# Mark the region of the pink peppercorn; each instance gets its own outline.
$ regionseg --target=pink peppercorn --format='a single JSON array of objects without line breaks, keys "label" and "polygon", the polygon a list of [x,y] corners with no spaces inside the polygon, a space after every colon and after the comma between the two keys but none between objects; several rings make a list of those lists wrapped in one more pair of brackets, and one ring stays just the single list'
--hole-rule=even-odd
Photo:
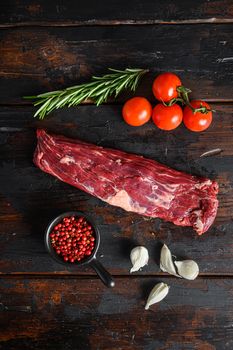
[{"label": "pink peppercorn", "polygon": [[63,218],[60,223],[55,226],[50,234],[51,243],[53,247],[57,254],[61,256],[65,262],[69,262],[73,263],[76,261],[80,261],[87,256],[91,255],[95,245],[94,242],[95,240],[94,231],[91,225],[87,221],[84,217],[75,218],[74,216]]}]

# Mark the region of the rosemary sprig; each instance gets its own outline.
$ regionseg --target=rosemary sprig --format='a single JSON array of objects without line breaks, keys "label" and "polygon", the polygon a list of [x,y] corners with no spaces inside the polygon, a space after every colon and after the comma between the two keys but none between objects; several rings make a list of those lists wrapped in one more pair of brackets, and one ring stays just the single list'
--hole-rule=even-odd
[{"label": "rosemary sprig", "polygon": [[34,106],[40,106],[34,115],[34,117],[38,117],[42,119],[54,110],[65,106],[69,107],[77,105],[90,98],[97,106],[106,101],[111,96],[117,97],[120,92],[125,89],[129,89],[135,91],[140,79],[149,70],[141,69],[132,69],[118,70],[110,68],[108,69],[113,72],[99,77],[93,76],[90,82],[67,88],[63,90],[49,92],[37,95],[38,96],[25,96],[24,99],[34,100],[33,102]]}]

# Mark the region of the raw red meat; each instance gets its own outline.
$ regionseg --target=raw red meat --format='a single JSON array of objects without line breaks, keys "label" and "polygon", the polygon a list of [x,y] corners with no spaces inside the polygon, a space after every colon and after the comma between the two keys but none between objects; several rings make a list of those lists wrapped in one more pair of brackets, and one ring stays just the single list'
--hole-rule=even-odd
[{"label": "raw red meat", "polygon": [[38,143],[34,156],[34,163],[42,170],[55,176],[63,181],[95,196],[112,205],[118,206],[128,211],[135,212],[142,215],[166,220],[181,226],[192,226],[199,235],[207,231],[213,222],[217,213],[218,201],[216,197],[218,190],[218,184],[210,179],[193,176],[170,168],[155,161],[117,150],[107,149],[78,140],[69,139],[62,136],[52,135],[43,130],[37,130]]}]

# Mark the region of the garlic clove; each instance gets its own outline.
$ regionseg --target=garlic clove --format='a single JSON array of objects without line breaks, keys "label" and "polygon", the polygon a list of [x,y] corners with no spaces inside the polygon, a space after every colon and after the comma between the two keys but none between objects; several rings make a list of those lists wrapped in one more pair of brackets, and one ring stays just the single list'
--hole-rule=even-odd
[{"label": "garlic clove", "polygon": [[168,247],[164,244],[161,250],[160,259],[160,269],[164,272],[166,272],[173,275],[177,277],[181,277],[176,273],[176,270],[173,262],[171,253]]},{"label": "garlic clove", "polygon": [[148,264],[149,256],[148,251],[145,247],[141,246],[136,246],[138,247],[133,248],[130,254],[130,258],[133,266],[130,271],[130,273],[137,271],[141,268]]},{"label": "garlic clove", "polygon": [[191,260],[185,260],[183,261],[175,261],[175,264],[177,268],[177,270],[180,276],[184,278],[189,280],[193,280],[197,277],[199,273],[199,269],[198,265],[195,261]]},{"label": "garlic clove", "polygon": [[152,290],[151,291],[147,300],[146,307],[145,305],[145,310],[148,310],[150,306],[161,301],[162,300],[167,296],[170,287],[166,284],[161,282],[161,283],[156,284]]}]

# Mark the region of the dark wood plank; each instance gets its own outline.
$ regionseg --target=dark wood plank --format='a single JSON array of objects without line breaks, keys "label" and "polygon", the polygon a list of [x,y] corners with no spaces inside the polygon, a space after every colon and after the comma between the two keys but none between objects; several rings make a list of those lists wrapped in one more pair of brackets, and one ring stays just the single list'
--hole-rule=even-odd
[{"label": "dark wood plank", "polygon": [[[135,67],[149,68],[151,73],[146,76],[136,94],[142,94],[153,100],[151,89],[153,79],[160,71],[174,71],[182,78],[184,84],[193,89],[193,97],[221,101],[232,101],[232,62],[233,58],[232,25],[222,25],[212,26],[203,24],[196,27],[189,25],[173,26],[169,25],[155,26],[124,26],[116,27],[110,26],[66,28],[24,28],[1,30],[0,35],[0,104],[17,103],[23,103],[22,96],[35,94],[47,91],[60,89],[69,86],[88,80],[91,76],[105,73],[108,67],[118,68]],[[120,99],[126,99],[125,94]]]},{"label": "dark wood plank", "polygon": [[116,25],[124,23],[130,24],[175,22],[182,23],[193,23],[206,22],[213,23],[233,21],[233,10],[232,1],[228,0],[218,1],[217,0],[208,2],[203,0],[194,1],[182,1],[166,0],[162,1],[144,0],[143,2],[139,0],[130,0],[126,2],[122,0],[112,1],[102,0],[100,3],[93,0],[86,1],[82,0],[77,1],[73,0],[68,2],[64,0],[60,1],[53,1],[37,0],[32,2],[27,0],[12,0],[8,1],[3,1],[0,6],[0,21],[2,25],[18,25],[16,24],[27,25],[33,24],[42,25],[89,25],[112,24]]},{"label": "dark wood plank", "polygon": [[[200,265],[201,273],[232,274],[233,258],[232,234],[233,226],[233,195],[232,158],[233,154],[232,139],[232,105],[221,105],[211,105],[216,111],[212,126],[204,133],[191,133],[182,126],[173,132],[160,132],[151,122],[140,128],[129,127],[122,121],[120,106],[82,106],[78,108],[60,110],[42,122],[32,118],[33,108],[2,108],[0,112],[0,132],[1,152],[0,175],[0,197],[1,265],[0,269],[2,273],[43,272],[64,271],[64,273],[93,273],[89,269],[69,270],[51,261],[44,248],[43,235],[46,226],[52,217],[64,211],[76,209],[82,210],[92,215],[101,229],[102,241],[100,251],[101,261],[115,274],[128,274],[130,267],[129,254],[132,247],[137,243],[148,247],[151,257],[151,261],[141,274],[155,274],[159,272],[157,264],[161,242],[166,242],[171,248],[174,254],[195,259]],[[32,158],[36,143],[35,132],[36,127],[44,127],[51,131],[78,138],[107,147],[112,147],[139,154],[157,160],[174,168],[192,173],[217,179],[220,186],[219,201],[220,205],[216,221],[210,230],[199,238],[190,228],[181,228],[157,219],[149,220],[135,214],[125,212],[119,208],[111,207],[96,199],[42,172],[33,165]],[[200,158],[200,154],[214,148],[222,148],[222,153],[212,157]]]},{"label": "dark wood plank", "polygon": [[170,290],[166,299],[159,304],[153,305],[149,311],[144,310],[145,302],[151,288],[161,280],[153,278],[137,279],[116,278],[116,288],[110,290],[105,288],[99,280],[73,279],[66,280],[62,279],[50,280],[24,279],[20,280],[10,279],[3,279],[0,284],[1,296],[0,312],[2,323],[1,327],[0,344],[2,350],[54,349],[65,350],[74,348],[78,350],[103,350],[107,349],[142,350],[148,349],[179,350],[187,349],[198,350],[232,350],[233,333],[232,320],[233,316],[232,279],[209,280],[201,279],[191,282],[175,279],[163,279],[162,281],[170,285]]}]

